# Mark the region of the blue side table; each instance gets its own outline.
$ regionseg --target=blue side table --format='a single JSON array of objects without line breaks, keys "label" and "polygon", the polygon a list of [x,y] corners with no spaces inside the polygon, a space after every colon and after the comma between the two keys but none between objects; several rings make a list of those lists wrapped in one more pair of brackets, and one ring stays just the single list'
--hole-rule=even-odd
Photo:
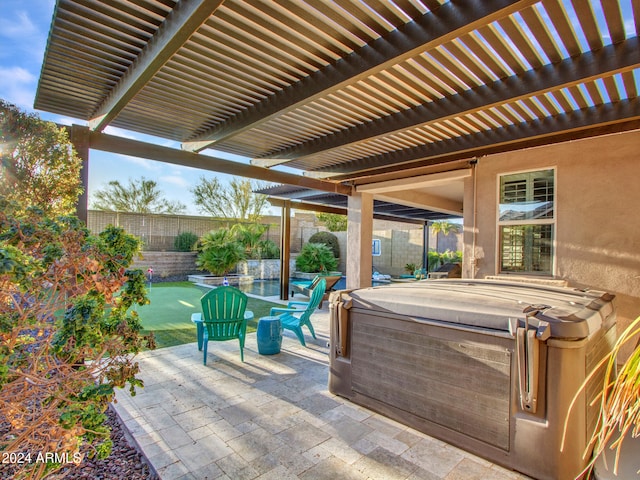
[{"label": "blue side table", "polygon": [[259,354],[266,355],[271,355],[280,353],[282,340],[282,327],[280,318],[277,316],[267,316],[259,318],[257,332],[257,344]]},{"label": "blue side table", "polygon": [[[197,338],[198,350],[201,351],[203,346],[203,341],[204,325],[202,317],[202,313],[193,313],[191,316],[191,321],[196,324],[197,330]],[[253,319],[254,315],[252,311],[245,310],[244,316],[245,320],[249,321]]]}]

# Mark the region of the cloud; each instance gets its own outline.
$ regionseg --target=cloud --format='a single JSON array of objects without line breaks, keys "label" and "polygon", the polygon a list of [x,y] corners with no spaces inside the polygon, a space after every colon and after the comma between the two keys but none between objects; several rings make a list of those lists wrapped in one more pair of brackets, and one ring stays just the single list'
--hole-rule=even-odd
[{"label": "cloud", "polygon": [[161,167],[158,162],[142,158],[125,155],[120,154],[116,154],[116,156],[135,166],[144,168],[145,170],[152,171],[160,171]]},{"label": "cloud", "polygon": [[2,15],[0,19],[0,38],[5,47],[0,52],[0,58],[6,62],[26,65],[35,72],[39,70],[46,44],[48,30],[51,20],[51,16],[54,9],[54,2],[50,0],[30,0],[26,2],[22,0],[2,0]]},{"label": "cloud", "polygon": [[159,178],[159,180],[165,183],[177,186],[183,188],[187,188],[192,184],[188,180],[181,176],[177,175],[164,175]]},{"label": "cloud", "polygon": [[8,67],[0,67],[0,97],[16,105],[21,108],[31,110],[33,106],[36,77],[27,70],[21,67],[13,66]]},{"label": "cloud", "polygon": [[29,17],[26,11],[17,11],[14,16],[0,18],[0,36],[13,39],[23,39],[27,36],[35,34],[39,34],[39,31]]},{"label": "cloud", "polygon": [[132,133],[126,130],[108,125],[104,130],[104,133],[111,135],[117,136],[123,138],[138,140],[139,138],[137,137]]},{"label": "cloud", "polygon": [[75,124],[82,125],[86,125],[86,122],[71,117],[63,116],[57,116],[55,120],[58,124],[70,126]]}]

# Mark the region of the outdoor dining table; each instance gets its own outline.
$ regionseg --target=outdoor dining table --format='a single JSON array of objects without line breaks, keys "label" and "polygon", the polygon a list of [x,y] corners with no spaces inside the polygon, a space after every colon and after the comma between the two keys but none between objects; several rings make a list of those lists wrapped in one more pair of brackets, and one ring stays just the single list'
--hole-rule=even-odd
[{"label": "outdoor dining table", "polygon": [[[202,351],[203,341],[204,323],[202,317],[202,313],[198,312],[191,315],[191,321],[196,324],[197,330],[197,335],[198,351]],[[251,321],[254,317],[253,312],[246,310],[244,314],[245,321]]]}]

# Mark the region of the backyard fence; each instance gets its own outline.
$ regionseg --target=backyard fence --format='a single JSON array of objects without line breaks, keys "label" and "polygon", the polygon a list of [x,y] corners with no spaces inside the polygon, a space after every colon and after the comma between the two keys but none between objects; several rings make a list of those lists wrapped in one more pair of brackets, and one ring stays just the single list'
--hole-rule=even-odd
[{"label": "backyard fence", "polygon": [[[142,239],[145,259],[138,261],[137,268],[153,266],[157,274],[171,276],[177,273],[192,273],[195,265],[195,255],[184,257],[178,261],[176,256],[166,260],[149,256],[149,252],[170,252],[175,251],[174,243],[177,236],[184,232],[190,232],[200,237],[212,230],[229,227],[238,221],[196,216],[110,212],[89,210],[87,223],[91,233],[98,233],[104,230],[109,224],[122,227],[128,232]],[[374,225],[373,238],[379,240],[380,255],[373,257],[373,266],[375,270],[385,274],[399,275],[405,273],[404,266],[411,262],[418,266],[422,263],[423,239],[422,226],[411,224],[375,220]],[[318,224],[314,214],[295,212],[291,222],[290,252],[296,254],[314,233],[326,229]],[[428,247],[442,252],[446,250],[462,250],[462,234],[448,235],[430,233]],[[280,246],[280,218],[276,216],[263,216],[260,221],[269,227],[262,238],[272,240],[276,245]],[[339,270],[346,271],[346,257],[347,245],[346,232],[335,232],[340,246]]]},{"label": "backyard fence", "polygon": [[[88,210],[87,226],[92,233],[98,233],[102,231],[109,225],[122,227],[129,233],[141,239],[143,243],[143,251],[170,251],[175,250],[174,243],[177,236],[185,232],[190,232],[200,237],[212,230],[227,228],[238,222],[234,220],[216,219],[206,217],[178,215],[148,214]],[[268,222],[273,217],[264,217],[267,229],[262,238],[272,240],[278,245],[280,240],[279,226]]]}]

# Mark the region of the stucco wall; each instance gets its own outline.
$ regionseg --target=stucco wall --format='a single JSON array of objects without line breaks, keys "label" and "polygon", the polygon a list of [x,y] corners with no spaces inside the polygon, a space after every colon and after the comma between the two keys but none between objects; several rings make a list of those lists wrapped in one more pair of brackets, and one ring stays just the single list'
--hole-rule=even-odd
[{"label": "stucco wall", "polygon": [[625,325],[640,313],[640,130],[625,133],[484,157],[479,160],[476,168],[477,182],[477,235],[476,240],[477,278],[497,274],[497,216],[498,174],[556,167],[556,277],[567,280],[570,285],[606,290],[616,294],[619,313],[619,326]]}]

